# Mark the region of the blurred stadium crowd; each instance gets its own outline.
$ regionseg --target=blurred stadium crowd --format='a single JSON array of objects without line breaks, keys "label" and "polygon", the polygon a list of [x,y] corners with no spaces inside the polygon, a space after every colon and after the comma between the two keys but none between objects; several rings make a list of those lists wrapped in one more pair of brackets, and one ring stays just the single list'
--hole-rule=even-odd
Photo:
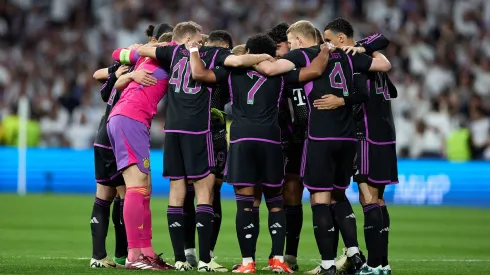
[{"label": "blurred stadium crowd", "polygon": [[[305,18],[322,30],[327,22],[336,17],[344,17],[350,20],[356,28],[356,39],[379,31],[392,41],[386,53],[393,66],[391,77],[399,92],[399,97],[392,101],[397,130],[398,156],[416,158],[426,157],[445,158],[451,141],[467,139],[467,143],[452,144],[456,147],[466,146],[473,159],[490,159],[490,0],[341,0],[337,1],[317,0],[164,0],[160,1],[140,0],[0,0],[0,118],[2,122],[0,129],[0,145],[16,145],[17,107],[18,96],[25,95],[30,99],[31,113],[28,128],[28,142],[30,146],[87,148],[91,147],[104,106],[98,92],[101,85],[92,78],[94,70],[110,65],[113,49],[147,41],[144,32],[148,25],[167,22],[173,25],[181,21],[192,20],[201,24],[206,32],[217,29],[226,29],[234,36],[235,44],[245,42],[250,35],[267,30],[281,22],[293,22]],[[160,107],[160,114],[156,116],[152,126],[152,146],[161,149],[163,142],[164,113]]]}]

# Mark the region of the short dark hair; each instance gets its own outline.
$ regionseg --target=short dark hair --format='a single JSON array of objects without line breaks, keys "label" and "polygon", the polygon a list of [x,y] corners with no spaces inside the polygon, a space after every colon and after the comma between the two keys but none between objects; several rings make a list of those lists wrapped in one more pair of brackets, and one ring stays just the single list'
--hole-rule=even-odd
[{"label": "short dark hair", "polygon": [[337,18],[328,23],[324,30],[324,31],[329,30],[335,33],[341,33],[345,34],[348,38],[353,38],[354,34],[354,31],[352,26],[346,19],[342,18]]},{"label": "short dark hair", "polygon": [[210,33],[207,39],[207,41],[208,43],[219,42],[228,44],[228,48],[232,49],[233,47],[233,42],[232,37],[230,33],[224,30],[215,30]]},{"label": "short dark hair", "polygon": [[275,56],[276,52],[276,44],[272,38],[268,35],[266,34],[260,33],[253,36],[248,39],[245,46],[247,51],[251,54],[268,54],[271,56]]},{"label": "short dark hair", "polygon": [[324,40],[322,35],[319,29],[317,28],[315,28],[316,34],[316,40],[319,46],[320,45],[324,43]]},{"label": "short dark hair", "polygon": [[287,42],[287,30],[289,29],[290,25],[284,22],[275,26],[269,31],[266,33],[276,42],[274,43],[278,44],[282,42]]},{"label": "short dark hair", "polygon": [[157,39],[163,34],[169,32],[173,32],[174,27],[167,23],[162,23],[154,27],[152,34],[152,38],[153,37]]},{"label": "short dark hair", "polygon": [[152,37],[154,29],[155,29],[155,26],[153,25],[149,25],[145,31],[146,36],[151,37]]}]

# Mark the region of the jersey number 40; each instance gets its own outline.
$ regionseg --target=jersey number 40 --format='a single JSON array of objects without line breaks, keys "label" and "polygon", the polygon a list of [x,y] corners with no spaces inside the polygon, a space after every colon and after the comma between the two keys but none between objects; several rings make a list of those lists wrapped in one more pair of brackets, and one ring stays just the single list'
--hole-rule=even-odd
[{"label": "jersey number 40", "polygon": [[[175,92],[179,94],[181,89],[187,94],[197,94],[201,89],[201,83],[191,79],[191,71],[190,64],[187,57],[182,57],[173,67],[172,74],[170,79],[169,84],[175,85]],[[192,83],[195,87],[189,87]]]}]

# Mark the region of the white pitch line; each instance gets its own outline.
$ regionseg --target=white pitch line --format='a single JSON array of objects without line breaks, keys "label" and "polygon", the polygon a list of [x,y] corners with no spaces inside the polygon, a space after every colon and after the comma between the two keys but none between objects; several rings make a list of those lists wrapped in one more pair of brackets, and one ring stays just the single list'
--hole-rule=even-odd
[{"label": "white pitch line", "polygon": [[[490,262],[490,259],[390,259],[391,262]],[[41,257],[40,260],[90,260],[90,257]],[[241,261],[241,258],[225,257],[219,257],[218,260],[231,261]],[[311,259],[303,259],[299,258],[298,261],[301,262],[319,262],[319,260]],[[267,258],[258,258],[257,261],[264,262],[268,260]]]}]

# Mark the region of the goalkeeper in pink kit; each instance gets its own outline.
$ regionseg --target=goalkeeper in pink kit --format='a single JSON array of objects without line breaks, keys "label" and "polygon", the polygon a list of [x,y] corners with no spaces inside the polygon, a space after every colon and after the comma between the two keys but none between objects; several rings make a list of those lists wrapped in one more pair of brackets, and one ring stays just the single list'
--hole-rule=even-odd
[{"label": "goalkeeper in pink kit", "polygon": [[174,268],[164,261],[153,250],[151,241],[152,237],[152,228],[150,204],[151,188],[150,163],[150,135],[149,131],[151,122],[157,111],[157,105],[166,93],[168,88],[168,73],[160,67],[157,61],[147,58],[139,58],[135,50],[119,49],[112,54],[114,59],[123,63],[136,63],[134,71],[120,77],[114,87],[119,90],[124,89],[119,100],[112,110],[108,118],[107,129],[110,141],[116,158],[118,170],[122,172],[127,187],[125,204],[123,211],[128,242],[128,257],[125,265],[127,269],[165,270]]}]

